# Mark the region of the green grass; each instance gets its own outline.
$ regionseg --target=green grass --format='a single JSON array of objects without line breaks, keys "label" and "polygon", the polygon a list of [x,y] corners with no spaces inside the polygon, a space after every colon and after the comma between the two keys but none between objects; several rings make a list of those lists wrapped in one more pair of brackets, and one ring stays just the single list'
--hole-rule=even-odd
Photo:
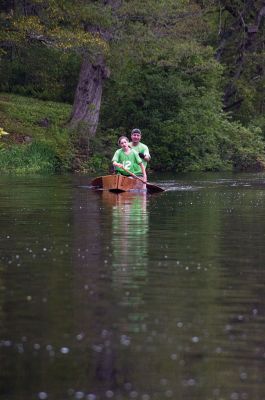
[{"label": "green grass", "polygon": [[11,171],[16,173],[33,172],[54,172],[58,170],[66,169],[70,168],[71,160],[73,152],[71,141],[70,132],[64,126],[69,116],[71,110],[71,106],[67,104],[39,100],[12,94],[0,93],[0,127],[10,134],[0,139],[0,171]]},{"label": "green grass", "polygon": [[43,144],[34,142],[30,145],[12,146],[6,148],[2,148],[0,152],[0,169],[2,172],[9,173],[23,174],[26,173],[53,173],[60,170],[60,162],[55,153],[47,146]]}]

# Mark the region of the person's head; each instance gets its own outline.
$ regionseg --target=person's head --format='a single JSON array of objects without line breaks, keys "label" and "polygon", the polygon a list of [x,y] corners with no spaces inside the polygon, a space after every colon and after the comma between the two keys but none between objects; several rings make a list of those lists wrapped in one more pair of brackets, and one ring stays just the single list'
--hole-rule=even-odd
[{"label": "person's head", "polygon": [[129,147],[129,139],[125,136],[121,136],[118,140],[118,144],[121,148],[126,149]]},{"label": "person's head", "polygon": [[131,137],[133,144],[137,144],[136,145],[140,142],[141,138],[141,133],[140,129],[136,128],[132,130],[131,133]]}]

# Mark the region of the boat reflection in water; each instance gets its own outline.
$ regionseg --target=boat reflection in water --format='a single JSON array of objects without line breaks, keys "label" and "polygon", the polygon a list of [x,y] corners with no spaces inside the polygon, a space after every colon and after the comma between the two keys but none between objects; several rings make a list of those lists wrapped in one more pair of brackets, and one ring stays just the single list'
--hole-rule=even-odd
[{"label": "boat reflection in water", "polygon": [[124,307],[129,308],[126,315],[129,319],[130,329],[137,332],[140,328],[139,323],[145,318],[140,308],[143,302],[142,297],[143,288],[145,285],[147,274],[148,240],[149,219],[147,209],[147,196],[145,192],[137,193],[127,192],[115,194],[105,191],[102,194],[104,203],[112,206],[112,233],[111,242],[112,264],[112,285],[116,292],[120,294],[119,299],[119,304]]},{"label": "boat reflection in water", "polygon": [[103,190],[92,194],[95,201],[86,206],[86,199],[76,207],[79,216],[77,226],[79,234],[76,249],[75,271],[79,270],[75,277],[76,288],[75,293],[75,331],[84,333],[84,339],[80,343],[82,347],[82,354],[79,359],[79,384],[88,390],[92,390],[97,398],[105,398],[106,394],[126,395],[128,383],[133,383],[138,369],[134,359],[138,355],[136,347],[141,333],[146,331],[147,319],[146,305],[144,303],[144,295],[146,290],[148,258],[149,223],[148,208],[149,196],[144,192],[139,193],[125,192],[118,194]]}]

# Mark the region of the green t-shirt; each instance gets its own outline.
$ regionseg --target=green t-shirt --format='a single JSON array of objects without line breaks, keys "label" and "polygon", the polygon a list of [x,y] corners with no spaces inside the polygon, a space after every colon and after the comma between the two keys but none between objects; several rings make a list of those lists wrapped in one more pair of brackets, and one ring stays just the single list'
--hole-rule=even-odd
[{"label": "green t-shirt", "polygon": [[[134,146],[132,142],[130,142],[130,144],[131,148],[137,152],[138,154],[140,153],[144,153],[144,155],[146,155],[150,157],[150,155],[148,147],[144,144],[140,142],[139,142],[137,146]],[[145,167],[145,169],[147,165],[147,161],[143,159],[142,160],[143,164]]]},{"label": "green t-shirt", "polygon": [[[125,168],[136,175],[140,175],[143,173],[139,164],[143,163],[143,160],[140,158],[138,153],[132,149],[131,150],[129,154],[127,154],[122,150],[124,149],[118,149],[115,153],[112,159],[112,163],[113,162],[121,163],[124,167]],[[130,175],[127,173],[123,170],[117,167],[115,167],[117,171],[124,175]]]}]

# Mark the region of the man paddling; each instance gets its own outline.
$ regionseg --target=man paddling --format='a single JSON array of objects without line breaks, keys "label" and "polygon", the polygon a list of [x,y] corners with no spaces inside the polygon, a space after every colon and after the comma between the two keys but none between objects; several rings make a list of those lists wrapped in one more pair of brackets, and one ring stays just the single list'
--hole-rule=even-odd
[{"label": "man paddling", "polygon": [[131,148],[137,152],[142,160],[143,160],[143,164],[146,169],[147,163],[148,162],[149,162],[151,158],[148,147],[144,144],[141,141],[141,133],[140,129],[136,128],[134,128],[131,133],[131,140],[130,144]]}]

